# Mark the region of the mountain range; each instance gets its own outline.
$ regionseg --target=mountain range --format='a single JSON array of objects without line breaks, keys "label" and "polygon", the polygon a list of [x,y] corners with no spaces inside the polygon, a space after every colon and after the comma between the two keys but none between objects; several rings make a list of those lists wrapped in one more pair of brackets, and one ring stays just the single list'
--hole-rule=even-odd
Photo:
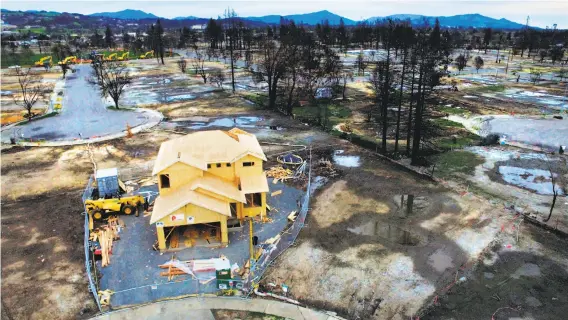
[{"label": "mountain range", "polygon": [[426,21],[430,24],[434,24],[435,20],[438,19],[441,26],[444,27],[462,27],[489,28],[506,29],[522,29],[525,25],[513,22],[504,18],[500,19],[496,19],[478,14],[469,14],[450,16],[429,16],[406,14],[398,14],[385,17],[373,17],[366,20],[372,22],[376,20],[381,20],[387,18],[402,20],[410,20],[413,25],[421,25]]},{"label": "mountain range", "polygon": [[354,25],[358,22],[338,15],[326,10],[316,12],[303,14],[285,15],[286,16],[275,15],[271,15],[256,17],[245,17],[244,19],[263,22],[269,24],[279,24],[281,19],[293,21],[297,24],[303,23],[309,25],[316,25],[316,24],[326,20],[328,21],[330,25],[338,25],[341,19],[343,19],[345,25]]},{"label": "mountain range", "polygon": [[[359,21],[349,19],[328,11],[321,11],[303,14],[285,15],[271,15],[252,17],[238,17],[245,23],[252,26],[262,26],[268,24],[279,24],[281,20],[292,21],[298,24],[315,25],[327,20],[331,25],[338,25],[342,19],[345,25],[350,26],[363,22],[372,23],[378,20],[390,19],[397,20],[408,20],[415,26],[423,25],[425,20],[431,25],[438,19],[441,26],[450,28],[459,27],[465,28],[469,27],[480,28],[513,29],[520,29],[526,26],[506,19],[497,19],[477,14],[467,14],[451,16],[428,16],[412,14],[399,14],[387,16],[378,16]],[[133,10],[129,9],[115,12],[102,12],[85,15],[61,12],[30,10],[24,12],[1,9],[3,18],[6,22],[14,24],[30,24],[41,20],[48,26],[54,22],[63,26],[67,23],[72,23],[72,19],[79,18],[88,25],[115,23],[121,20],[134,20],[144,25],[152,23],[160,17],[140,10]],[[172,19],[162,18],[164,27],[172,27],[179,28],[184,26],[207,23],[208,17],[201,18],[194,16],[180,16]]]},{"label": "mountain range", "polygon": [[[497,19],[477,14],[468,14],[449,16],[428,16],[412,14],[397,14],[381,17],[374,17],[364,20],[370,22],[389,18],[397,20],[410,20],[413,25],[420,25],[427,21],[432,25],[437,17],[442,27],[469,27],[482,28],[486,27],[508,29],[519,29],[524,27],[524,25],[503,18]],[[294,22],[298,24],[315,25],[327,20],[332,25],[339,25],[341,18],[346,26],[355,25],[360,22],[346,18],[326,10],[303,14],[283,15],[270,15],[255,17],[242,17],[242,19],[269,24],[279,24],[282,19]],[[103,12],[90,14],[90,16],[97,16],[110,18],[134,20],[149,19],[147,18],[157,19],[157,16],[140,10],[132,10],[128,9],[116,12]],[[187,20],[204,19],[195,16],[179,16],[171,20]]]},{"label": "mountain range", "polygon": [[155,19],[160,18],[154,14],[143,12],[145,11],[137,10],[127,9],[122,11],[112,12],[104,12],[89,14],[89,16],[94,16],[112,18],[127,20],[139,20],[148,18]]}]

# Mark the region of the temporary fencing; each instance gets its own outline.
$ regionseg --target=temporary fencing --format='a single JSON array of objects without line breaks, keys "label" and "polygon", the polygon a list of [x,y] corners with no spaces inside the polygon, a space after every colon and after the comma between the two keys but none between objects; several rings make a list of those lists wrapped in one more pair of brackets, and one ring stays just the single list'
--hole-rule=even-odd
[{"label": "temporary fencing", "polygon": [[[84,239],[85,261],[86,272],[89,284],[89,288],[94,297],[96,304],[101,312],[101,306],[100,301],[98,295],[97,282],[93,278],[94,274],[92,269],[96,268],[91,250],[90,251],[89,234],[89,219],[85,209],[84,218]],[[92,194],[93,176],[91,175],[82,197],[83,205],[90,196]]]},{"label": "temporary fencing", "polygon": [[280,238],[276,243],[270,244],[266,249],[265,247],[264,252],[258,261],[252,263],[249,277],[244,283],[244,290],[248,292],[249,296],[253,291],[254,287],[260,280],[268,267],[287,249],[294,244],[301,230],[305,225],[306,218],[309,210],[310,197],[312,192],[311,181],[311,148],[308,162],[308,180],[305,194],[302,200],[300,210],[293,224],[287,229],[280,233]]}]

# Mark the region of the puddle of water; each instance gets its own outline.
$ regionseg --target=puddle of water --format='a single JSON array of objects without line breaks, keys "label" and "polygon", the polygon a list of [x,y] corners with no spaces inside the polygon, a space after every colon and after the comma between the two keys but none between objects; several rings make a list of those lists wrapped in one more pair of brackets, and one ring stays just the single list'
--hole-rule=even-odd
[{"label": "puddle of water", "polygon": [[498,84],[501,82],[493,78],[480,76],[458,76],[458,78],[466,80],[473,82],[482,84],[487,85],[493,85]]},{"label": "puddle of water", "polygon": [[427,197],[420,196],[416,196],[411,194],[406,194],[404,195],[399,195],[395,196],[393,200],[397,204],[398,208],[398,216],[401,218],[406,218],[411,215],[417,214],[424,213],[424,209],[429,206],[429,201]]},{"label": "puddle of water", "polygon": [[348,231],[357,234],[366,236],[370,236],[382,238],[402,245],[415,246],[420,242],[419,238],[414,235],[409,231],[400,228],[383,222],[375,221],[370,221],[357,227],[352,228],[348,228]]},{"label": "puddle of water", "polygon": [[513,89],[507,89],[501,94],[504,96],[513,99],[525,102],[536,103],[547,106],[555,108],[566,109],[568,110],[568,101],[566,97],[554,95],[549,94],[542,90],[537,92],[523,90]]},{"label": "puddle of water", "polygon": [[154,92],[148,91],[137,91],[132,90],[124,92],[126,93],[121,99],[122,104],[129,106],[133,106],[153,104],[158,103],[158,94]]},{"label": "puddle of water", "polygon": [[310,193],[312,193],[319,188],[320,188],[326,184],[329,180],[327,177],[319,176],[317,176],[313,178],[310,184]]},{"label": "puddle of water", "polygon": [[[509,166],[500,166],[499,171],[504,181],[510,184],[531,190],[538,194],[549,195],[553,195],[553,186],[551,182],[550,174],[548,171],[539,169],[531,169]],[[561,195],[563,194],[563,190],[556,184],[556,191]],[[555,178],[558,175],[554,174]]]},{"label": "puddle of water", "polygon": [[463,98],[472,99],[477,99],[478,97],[477,96],[465,95],[464,94]]},{"label": "puddle of water", "polygon": [[333,162],[338,165],[346,167],[358,167],[361,165],[360,162],[360,156],[346,155],[342,155],[344,152],[344,150],[335,150],[333,157]]},{"label": "puddle of water", "polygon": [[170,96],[165,99],[169,102],[177,101],[186,100],[196,99],[195,98],[195,96],[190,94],[182,94],[184,95],[180,95]]},{"label": "puddle of water", "polygon": [[187,126],[188,128],[193,129],[199,129],[211,127],[239,127],[252,128],[256,126],[255,123],[263,119],[260,117],[237,117],[235,118],[219,118],[214,120],[210,122],[192,122],[192,125]]}]

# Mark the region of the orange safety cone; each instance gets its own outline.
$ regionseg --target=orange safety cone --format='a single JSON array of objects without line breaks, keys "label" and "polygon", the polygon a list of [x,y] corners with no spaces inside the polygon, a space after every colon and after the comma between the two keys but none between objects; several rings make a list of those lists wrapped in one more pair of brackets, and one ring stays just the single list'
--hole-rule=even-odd
[{"label": "orange safety cone", "polygon": [[126,137],[128,138],[132,138],[133,136],[133,134],[131,130],[131,128],[127,123],[126,128]]}]

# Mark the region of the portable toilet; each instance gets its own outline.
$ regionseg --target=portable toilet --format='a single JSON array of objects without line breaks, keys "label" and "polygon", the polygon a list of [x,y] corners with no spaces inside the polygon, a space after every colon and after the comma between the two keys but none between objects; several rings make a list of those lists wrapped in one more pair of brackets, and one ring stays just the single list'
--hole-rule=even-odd
[{"label": "portable toilet", "polygon": [[103,169],[97,170],[96,175],[96,179],[99,195],[101,198],[113,197],[119,193],[118,171],[117,168],[109,168],[107,169]]}]

